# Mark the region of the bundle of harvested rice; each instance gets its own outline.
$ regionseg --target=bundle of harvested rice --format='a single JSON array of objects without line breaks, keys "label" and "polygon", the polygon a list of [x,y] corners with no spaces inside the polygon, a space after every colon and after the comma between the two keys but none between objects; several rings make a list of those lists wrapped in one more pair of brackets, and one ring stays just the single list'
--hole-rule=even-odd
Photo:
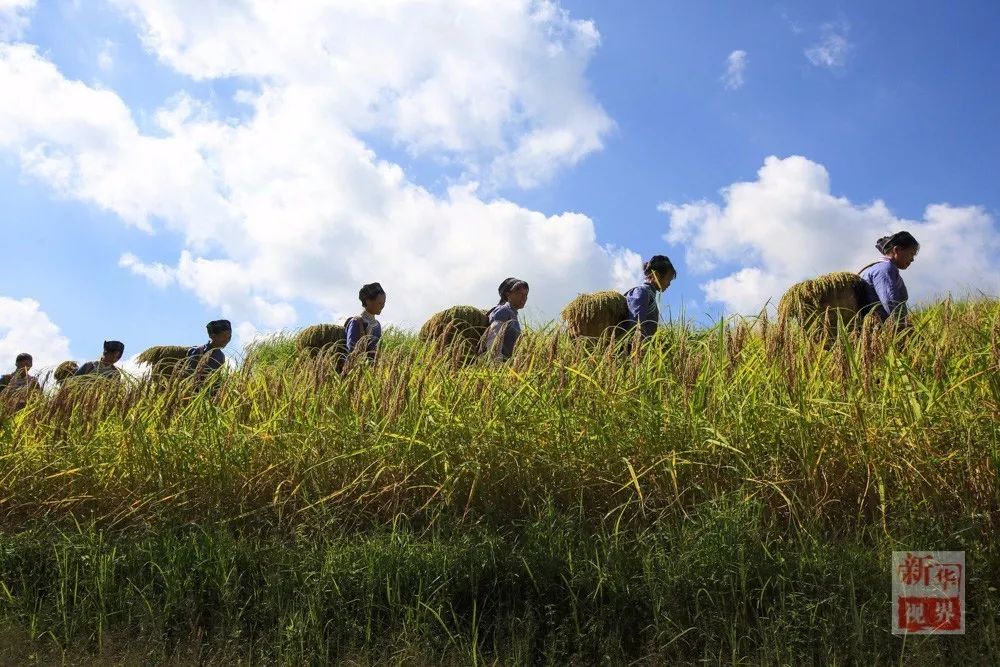
[{"label": "bundle of harvested rice", "polygon": [[835,326],[838,320],[847,321],[855,317],[859,309],[859,293],[863,286],[863,281],[857,274],[848,272],[835,272],[797,283],[788,289],[779,302],[778,309],[780,318],[795,317],[802,324],[807,326],[819,321]]},{"label": "bundle of harvested rice", "polygon": [[61,363],[57,366],[53,373],[53,377],[57,383],[61,383],[70,377],[72,377],[78,369],[78,364],[74,361],[69,360]]},{"label": "bundle of harvested rice", "polygon": [[314,355],[324,351],[334,351],[346,353],[346,333],[344,327],[334,324],[319,324],[304,328],[295,338],[296,349],[301,353],[309,355]]},{"label": "bundle of harvested rice", "polygon": [[434,341],[443,346],[451,345],[457,338],[470,345],[474,349],[478,349],[479,344],[489,325],[489,321],[486,311],[472,306],[454,306],[433,315],[421,328],[419,335],[420,340],[427,341]]},{"label": "bundle of harvested rice", "polygon": [[158,379],[168,377],[184,362],[188,348],[183,346],[171,346],[156,346],[149,348],[138,355],[136,359],[139,363],[151,365],[151,377]]},{"label": "bundle of harvested rice", "polygon": [[615,291],[609,290],[588,294],[580,294],[563,308],[561,315],[571,336],[597,338],[607,333],[613,333],[615,327],[629,319],[628,305],[624,295]]}]

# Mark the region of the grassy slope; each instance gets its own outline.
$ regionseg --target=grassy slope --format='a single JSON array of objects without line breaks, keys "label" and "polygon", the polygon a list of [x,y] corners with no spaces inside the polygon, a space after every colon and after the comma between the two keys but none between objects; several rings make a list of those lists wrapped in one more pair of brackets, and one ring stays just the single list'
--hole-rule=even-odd
[{"label": "grassy slope", "polygon": [[[916,334],[904,343],[873,331],[823,347],[792,330],[757,321],[702,331],[678,327],[661,330],[639,361],[588,349],[547,331],[525,337],[513,362],[500,369],[437,356],[405,335],[388,338],[379,367],[340,380],[324,362],[296,363],[286,341],[266,346],[226,382],[219,401],[185,400],[183,387],[83,387],[34,405],[5,423],[0,440],[4,474],[0,483],[0,621],[38,655],[170,658],[395,661],[610,661],[879,662],[902,657],[996,662],[1000,638],[994,624],[1000,568],[996,539],[1000,398],[1000,307],[988,301],[939,305],[919,313]],[[899,639],[889,635],[889,558],[893,548],[965,549],[969,569],[967,634],[962,638]]]}]

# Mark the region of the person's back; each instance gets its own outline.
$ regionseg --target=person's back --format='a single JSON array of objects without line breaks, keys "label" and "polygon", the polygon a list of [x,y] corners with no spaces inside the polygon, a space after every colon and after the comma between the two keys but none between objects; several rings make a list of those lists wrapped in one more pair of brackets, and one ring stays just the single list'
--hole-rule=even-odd
[{"label": "person's back", "polygon": [[83,363],[74,374],[74,376],[86,376],[90,375],[110,379],[121,379],[121,370],[110,364],[104,364],[99,360]]},{"label": "person's back", "polygon": [[211,342],[206,344],[195,346],[188,348],[185,358],[185,367],[188,374],[195,374],[200,372],[204,374],[210,373],[221,368],[225,365],[225,355],[222,349],[212,347]]}]

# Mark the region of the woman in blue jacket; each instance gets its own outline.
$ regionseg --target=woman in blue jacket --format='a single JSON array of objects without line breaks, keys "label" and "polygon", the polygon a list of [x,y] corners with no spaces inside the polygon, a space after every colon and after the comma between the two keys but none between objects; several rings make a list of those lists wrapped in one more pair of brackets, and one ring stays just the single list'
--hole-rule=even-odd
[{"label": "woman in blue jacket", "polygon": [[864,268],[860,273],[863,284],[863,292],[859,312],[863,315],[874,313],[883,321],[891,318],[904,326],[908,326],[908,312],[907,308],[908,292],[900,273],[911,265],[920,248],[916,239],[907,231],[902,231],[880,238],[876,243],[876,249],[883,255],[883,259]]},{"label": "woman in blue jacket", "polygon": [[489,326],[486,336],[485,348],[493,359],[499,361],[505,361],[512,356],[514,347],[521,333],[521,329],[517,312],[525,306],[528,297],[529,287],[527,282],[516,278],[508,278],[502,282],[498,289],[501,301],[488,312]]},{"label": "woman in blue jacket", "polygon": [[665,291],[676,277],[677,273],[669,259],[662,255],[655,255],[643,265],[645,277],[644,283],[629,290],[625,295],[628,306],[629,314],[628,329],[638,325],[643,340],[655,334],[659,321],[659,314],[656,298],[657,293]]}]

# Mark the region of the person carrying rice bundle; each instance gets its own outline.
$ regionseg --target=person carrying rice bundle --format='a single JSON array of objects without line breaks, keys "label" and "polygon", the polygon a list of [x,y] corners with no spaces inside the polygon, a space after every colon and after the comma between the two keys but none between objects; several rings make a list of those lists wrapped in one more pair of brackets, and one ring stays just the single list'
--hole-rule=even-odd
[{"label": "person carrying rice bundle", "polygon": [[497,361],[505,361],[512,356],[514,347],[521,334],[521,328],[517,312],[525,306],[528,297],[529,287],[528,282],[512,277],[503,281],[498,288],[500,299],[499,303],[488,312],[489,326],[486,333],[485,348],[493,359]]},{"label": "person carrying rice bundle", "polygon": [[27,353],[19,353],[15,359],[15,369],[12,373],[0,376],[0,394],[4,399],[4,403],[10,402],[14,411],[18,411],[26,406],[28,397],[32,394],[41,392],[41,386],[36,378],[28,374],[33,364],[33,356]]},{"label": "person carrying rice bundle", "polygon": [[880,238],[876,243],[876,249],[883,255],[883,259],[866,267],[859,272],[862,282],[859,309],[861,315],[876,314],[882,321],[891,320],[905,327],[909,326],[907,305],[908,291],[899,271],[909,268],[915,258],[920,247],[916,239],[907,231],[902,231]]},{"label": "person carrying rice bundle", "polygon": [[[210,322],[205,326],[210,340],[202,345],[189,348],[185,357],[185,370],[188,375],[194,377],[195,386],[200,388],[208,377],[225,365],[226,359],[223,348],[227,346],[232,338],[232,328],[229,320],[221,319]],[[217,390],[218,385],[213,382],[212,389],[213,396]]]},{"label": "person carrying rice bundle", "polygon": [[92,376],[117,380],[121,379],[121,370],[114,365],[122,358],[124,351],[124,344],[120,341],[111,340],[103,342],[103,352],[101,357],[94,361],[87,362],[80,366],[74,374],[75,377]]},{"label": "person carrying rice bundle", "polygon": [[363,285],[359,292],[359,299],[363,307],[359,315],[349,318],[345,324],[347,354],[350,356],[364,340],[365,344],[364,349],[369,362],[376,362],[378,346],[382,333],[381,325],[376,318],[384,308],[386,300],[386,293],[378,282]]},{"label": "person carrying rice bundle", "polygon": [[645,282],[641,285],[634,287],[626,292],[625,296],[628,306],[629,318],[624,324],[623,329],[627,331],[637,326],[643,339],[651,337],[656,331],[659,321],[659,312],[656,300],[657,293],[664,292],[678,274],[669,259],[663,255],[655,255],[642,266],[645,276]]}]

